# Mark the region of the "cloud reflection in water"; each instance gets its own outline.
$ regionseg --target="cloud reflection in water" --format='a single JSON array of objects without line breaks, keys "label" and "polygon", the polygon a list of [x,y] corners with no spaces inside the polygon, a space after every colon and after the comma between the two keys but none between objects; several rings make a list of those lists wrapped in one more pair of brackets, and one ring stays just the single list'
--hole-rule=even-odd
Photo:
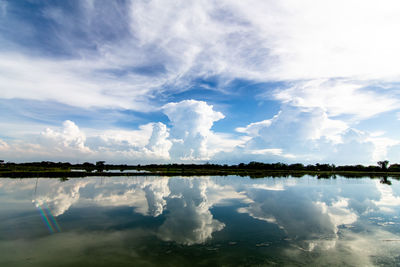
[{"label": "cloud reflection in water", "polygon": [[[39,179],[36,194],[32,194],[34,187],[35,179],[17,181],[9,179],[0,180],[0,201],[8,206],[1,206],[0,213],[7,214],[30,211],[33,206],[22,206],[23,200],[27,198],[34,198],[35,203],[42,206],[46,205],[63,227],[61,235],[77,231],[71,221],[82,224],[89,223],[85,218],[85,212],[91,210],[95,219],[91,223],[108,225],[105,231],[117,233],[125,238],[133,238],[126,243],[138,243],[140,239],[132,233],[141,233],[140,236],[158,238],[159,242],[166,241],[181,245],[191,245],[211,244],[214,239],[228,243],[237,238],[232,226],[240,215],[265,224],[265,229],[276,229],[274,233],[260,232],[258,238],[264,238],[266,242],[273,235],[277,235],[281,240],[277,247],[284,246],[278,252],[294,259],[303,253],[315,253],[325,259],[321,262],[331,263],[333,255],[347,257],[347,263],[352,262],[357,258],[365,258],[362,262],[367,265],[375,264],[377,260],[385,261],[388,254],[392,253],[399,245],[395,242],[390,243],[384,240],[399,240],[398,232],[399,218],[393,215],[399,212],[399,206],[393,205],[391,200],[397,200],[396,192],[399,183],[394,180],[391,187],[373,180],[338,179],[327,181],[306,178],[272,179],[251,179],[240,177],[193,177],[189,178],[175,177],[115,177],[106,179],[98,178],[72,179],[63,182],[53,179]],[[240,225],[240,229],[244,234],[252,230],[250,225]],[[218,214],[222,209],[229,217]],[[229,240],[222,241],[221,236],[229,237]],[[86,231],[96,234],[89,227]],[[216,238],[218,232],[225,233]],[[123,210],[131,211],[123,214]]]}]

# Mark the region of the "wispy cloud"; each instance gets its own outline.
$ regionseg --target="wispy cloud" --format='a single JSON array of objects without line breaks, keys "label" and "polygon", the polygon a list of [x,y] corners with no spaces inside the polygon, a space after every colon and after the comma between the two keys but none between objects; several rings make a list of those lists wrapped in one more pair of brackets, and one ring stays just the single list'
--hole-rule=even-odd
[{"label": "wispy cloud", "polygon": [[[338,1],[326,3],[283,1],[276,3],[271,1],[244,3],[239,1],[222,3],[204,2],[135,1],[123,7],[116,4],[101,5],[95,1],[90,4],[83,4],[75,11],[66,11],[60,7],[42,7],[42,18],[57,26],[50,39],[56,35],[60,42],[52,44],[55,50],[69,44],[69,50],[77,53],[66,59],[47,57],[43,59],[34,57],[25,51],[21,53],[2,55],[2,83],[4,87],[2,97],[14,97],[40,99],[53,99],[75,105],[98,106],[105,105],[129,108],[143,108],[150,95],[160,90],[183,89],[196,77],[219,75],[228,80],[240,78],[262,81],[280,80],[285,81],[342,78],[353,79],[349,86],[340,82],[333,90],[346,90],[341,87],[359,88],[357,80],[368,86],[368,81],[384,80],[388,82],[400,80],[400,73],[395,66],[400,56],[397,48],[400,44],[400,38],[396,38],[396,12],[400,7],[394,0],[379,5],[374,1]],[[110,12],[104,20],[99,19],[106,10]],[[87,40],[88,47],[82,47],[81,40]],[[141,105],[137,99],[141,99],[145,104]],[[36,31],[42,30],[34,25]],[[76,32],[78,27],[82,33]]]},{"label": "wispy cloud", "polygon": [[[0,98],[16,104],[15,110],[23,110],[20,106],[26,101],[61,104],[69,108],[74,107],[92,120],[97,116],[96,110],[103,109],[104,113],[120,114],[125,110],[144,113],[157,112],[165,117],[163,121],[149,119],[145,122],[135,123],[136,130],[118,129],[110,118],[106,129],[82,124],[87,139],[83,141],[93,152],[114,153],[117,149],[122,157],[140,158],[144,153],[149,157],[156,154],[165,159],[211,159],[215,156],[244,149],[243,159],[255,156],[271,155],[275,157],[286,155],[297,155],[301,158],[315,158],[331,149],[340,152],[339,146],[345,144],[344,137],[349,129],[368,133],[362,129],[357,129],[359,122],[389,112],[398,112],[400,105],[399,85],[400,39],[398,35],[400,4],[393,0],[383,2],[350,0],[327,1],[295,0],[271,1],[163,1],[159,0],[106,2],[105,1],[50,2],[25,3],[0,1]],[[251,121],[237,128],[237,132],[214,132],[212,126],[225,116],[214,108],[220,100],[206,102],[176,99],[176,95],[187,92],[189,100],[191,90],[198,85],[198,80],[214,79],[218,82],[209,87],[226,95],[237,94],[234,81],[243,80],[261,84],[271,82],[280,83],[280,88],[266,87],[255,92],[252,88],[240,93],[273,102],[281,109],[275,115]],[[369,145],[380,147],[374,155],[385,155],[387,149],[398,141],[373,136],[356,144],[369,151]],[[76,119],[63,116],[51,119],[37,112],[28,117],[15,112],[17,124],[27,118],[41,124],[59,124],[63,121]],[[5,127],[0,136],[9,143],[17,126],[0,120]],[[234,115],[240,117],[246,110],[239,108]],[[35,143],[34,139],[26,135],[27,143]]]}]

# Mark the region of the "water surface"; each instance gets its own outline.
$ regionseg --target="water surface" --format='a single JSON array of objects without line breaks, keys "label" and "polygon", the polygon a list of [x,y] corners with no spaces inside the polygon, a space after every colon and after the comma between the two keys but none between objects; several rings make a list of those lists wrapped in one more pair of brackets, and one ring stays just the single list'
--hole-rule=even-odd
[{"label": "water surface", "polygon": [[220,177],[107,177],[75,178],[64,181],[56,179],[0,179],[0,266],[188,266],[192,265],[237,266],[284,265],[400,266],[400,184],[394,179],[391,185],[380,183],[379,179],[348,179],[340,177],[333,179],[318,179],[307,176],[300,178],[272,178],[254,179],[232,176]]}]

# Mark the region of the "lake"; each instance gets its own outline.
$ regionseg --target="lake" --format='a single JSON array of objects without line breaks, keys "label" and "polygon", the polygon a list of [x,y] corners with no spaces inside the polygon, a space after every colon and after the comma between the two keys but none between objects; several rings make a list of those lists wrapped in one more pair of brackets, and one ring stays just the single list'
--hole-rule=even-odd
[{"label": "lake", "polygon": [[0,266],[268,266],[272,265],[283,266],[400,266],[400,182],[390,178],[392,185],[381,183],[379,179],[362,178],[350,179],[338,176],[334,179],[319,179],[309,176],[298,178],[265,178],[253,179],[235,176],[217,177],[109,177],[73,178],[68,180],[39,178],[21,179],[0,179]]}]

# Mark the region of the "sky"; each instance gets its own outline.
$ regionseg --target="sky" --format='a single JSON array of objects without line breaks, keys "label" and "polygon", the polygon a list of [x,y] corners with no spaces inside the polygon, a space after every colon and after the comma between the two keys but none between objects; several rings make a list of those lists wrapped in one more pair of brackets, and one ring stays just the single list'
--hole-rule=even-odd
[{"label": "sky", "polygon": [[111,163],[144,164],[151,163],[211,163],[232,164],[253,161],[294,163],[375,164],[379,159],[400,162],[400,38],[400,3],[395,0],[310,0],[252,1],[125,0],[15,1],[0,0],[0,160],[19,162],[49,160],[78,163],[102,160]]}]

